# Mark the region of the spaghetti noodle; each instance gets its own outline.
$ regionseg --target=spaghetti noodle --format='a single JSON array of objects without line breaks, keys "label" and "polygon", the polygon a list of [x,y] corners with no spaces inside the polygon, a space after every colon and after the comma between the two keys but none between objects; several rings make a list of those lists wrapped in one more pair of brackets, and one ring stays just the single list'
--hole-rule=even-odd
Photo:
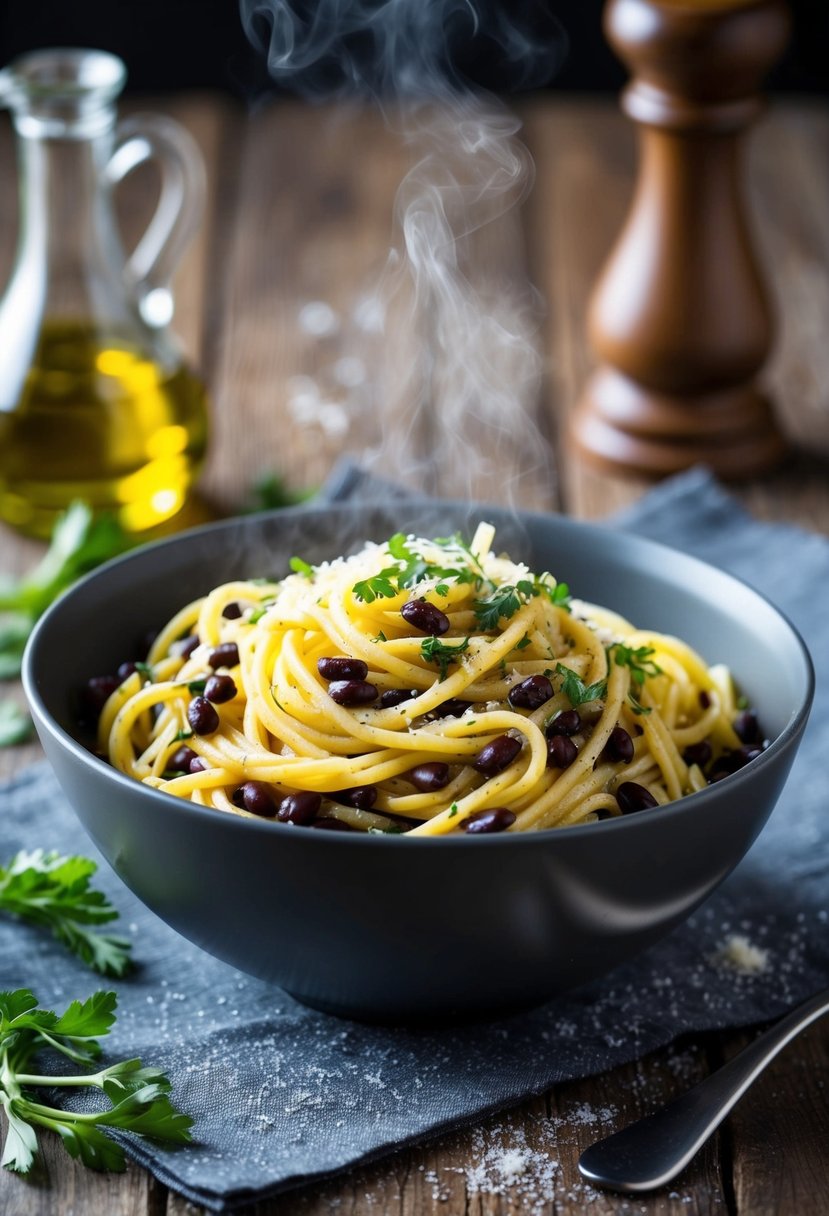
[{"label": "spaghetti noodle", "polygon": [[159,789],[218,811],[326,827],[421,836],[562,827],[647,809],[682,797],[751,759],[762,745],[745,726],[727,668],[710,666],[678,638],[638,629],[608,610],[572,600],[565,585],[492,552],[493,528],[482,523],[469,546],[458,536],[440,540],[399,536],[315,568],[296,558],[287,578],[228,582],[182,610],[160,631],[144,664],[135,664],[105,702],[98,725],[99,748],[120,771]]}]

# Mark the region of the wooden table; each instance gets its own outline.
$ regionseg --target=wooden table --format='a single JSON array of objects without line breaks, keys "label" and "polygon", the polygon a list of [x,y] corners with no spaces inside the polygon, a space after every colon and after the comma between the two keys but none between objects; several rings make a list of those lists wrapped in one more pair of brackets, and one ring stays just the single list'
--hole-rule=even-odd
[{"label": "wooden table", "polygon": [[[276,470],[295,488],[319,485],[342,450],[352,452],[386,475],[448,492],[468,489],[492,498],[595,518],[629,502],[644,490],[642,483],[597,477],[572,456],[565,438],[568,415],[592,362],[583,336],[587,295],[626,210],[635,163],[633,135],[612,104],[554,98],[522,100],[523,136],[538,165],[535,187],[523,206],[473,235],[466,268],[470,280],[501,304],[530,277],[546,301],[539,332],[545,375],[541,391],[530,394],[522,427],[490,428],[474,417],[459,436],[446,434],[452,387],[436,366],[415,410],[405,351],[421,349],[429,316],[404,324],[392,374],[382,378],[377,360],[382,344],[353,323],[355,303],[371,289],[391,243],[393,195],[414,153],[371,112],[314,110],[286,102],[247,116],[222,99],[188,97],[153,102],[186,123],[204,150],[210,182],[206,221],[178,276],[177,332],[209,383],[214,409],[212,453],[203,488],[220,511],[236,507],[258,475]],[[575,1163],[584,1146],[676,1093],[736,1051],[751,1033],[712,1034],[671,1047],[607,1075],[570,1084],[475,1127],[251,1209],[259,1216],[327,1213],[474,1216],[514,1213],[737,1213],[741,1216],[823,1216],[829,1207],[829,1023],[803,1036],[770,1070],[674,1186],[637,1200],[595,1193],[581,1183]],[[736,490],[752,511],[829,533],[829,113],[815,105],[778,105],[755,133],[750,156],[750,187],[758,237],[779,304],[781,331],[769,378],[796,454],[779,473]],[[122,1216],[179,1216],[197,1211],[135,1166],[115,1177],[93,1175],[48,1144],[46,1185],[35,1188],[6,1173],[0,1186],[0,1216],[76,1213]],[[0,271],[12,256],[16,204],[10,134],[0,144]],[[494,1166],[500,1148],[524,1142],[559,1160],[558,1170],[533,1168],[507,1182]],[[136,181],[124,199],[124,226],[133,231],[148,211],[154,186],[150,177]],[[3,531],[0,540],[3,572],[23,570],[41,549]],[[315,336],[322,315],[301,311],[311,302],[329,304],[341,322],[339,332]],[[0,752],[1,768],[9,773],[36,757],[36,745]],[[355,357],[363,358],[373,398],[366,393]]]}]

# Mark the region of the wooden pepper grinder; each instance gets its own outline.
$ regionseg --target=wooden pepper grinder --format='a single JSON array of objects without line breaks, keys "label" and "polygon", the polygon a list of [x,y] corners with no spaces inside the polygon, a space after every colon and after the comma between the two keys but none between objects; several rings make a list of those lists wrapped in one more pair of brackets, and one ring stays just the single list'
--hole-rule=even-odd
[{"label": "wooden pepper grinder", "polygon": [[661,477],[702,461],[725,478],[750,477],[777,463],[785,447],[768,402],[754,380],[772,345],[772,314],[754,254],[740,190],[741,136],[761,108],[758,84],[785,44],[790,21],[784,0],[608,0],[604,24],[610,42],[634,73],[622,96],[622,108],[640,127],[640,171],[629,215],[597,285],[588,311],[589,340],[603,363],[589,381],[573,418],[573,432],[578,450],[604,469]]}]

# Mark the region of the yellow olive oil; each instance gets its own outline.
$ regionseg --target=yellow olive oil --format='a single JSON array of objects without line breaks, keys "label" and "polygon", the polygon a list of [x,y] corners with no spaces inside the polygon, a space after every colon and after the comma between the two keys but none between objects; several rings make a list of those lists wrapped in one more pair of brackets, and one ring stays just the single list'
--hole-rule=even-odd
[{"label": "yellow olive oil", "polygon": [[120,337],[85,323],[49,322],[43,330],[19,400],[0,403],[0,518],[31,535],[48,536],[56,517],[73,499],[84,499],[96,510],[114,512],[127,532],[143,532],[171,518],[183,507],[205,454],[207,430],[206,394],[201,383],[182,363],[165,368]]}]

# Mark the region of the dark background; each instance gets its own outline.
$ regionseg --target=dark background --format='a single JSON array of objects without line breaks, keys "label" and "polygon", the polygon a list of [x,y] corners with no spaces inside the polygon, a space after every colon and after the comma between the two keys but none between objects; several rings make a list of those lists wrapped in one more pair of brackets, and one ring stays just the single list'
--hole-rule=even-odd
[{"label": "dark background", "polygon": [[[217,88],[249,102],[274,89],[269,83],[261,58],[248,44],[242,28],[237,0],[0,0],[0,67],[26,50],[47,46],[68,45],[95,47],[112,51],[124,59],[129,70],[129,89],[133,92],[166,91],[187,88]],[[601,0],[480,0],[483,9],[500,3],[511,14],[538,15],[539,26],[544,29],[544,9],[554,13],[567,35],[568,50],[548,88],[575,91],[617,91],[626,75],[604,42],[601,30]],[[794,33],[789,49],[768,83],[773,90],[829,93],[829,0],[790,0],[794,21]],[[477,83],[496,90],[511,87],[512,79],[505,77],[497,56],[485,42],[469,47],[468,42],[456,55],[466,74]]]}]

